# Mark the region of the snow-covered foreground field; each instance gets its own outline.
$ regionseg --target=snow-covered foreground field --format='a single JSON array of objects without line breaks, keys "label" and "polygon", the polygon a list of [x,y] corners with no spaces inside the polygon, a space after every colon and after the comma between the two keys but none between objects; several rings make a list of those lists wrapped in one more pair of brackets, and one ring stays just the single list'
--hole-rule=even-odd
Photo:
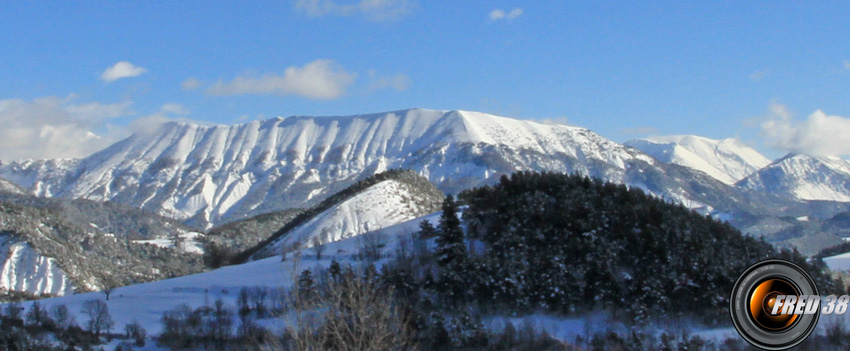
[{"label": "snow-covered foreground field", "polygon": [[[194,308],[206,304],[212,305],[220,297],[235,313],[237,297],[242,287],[292,287],[292,277],[305,269],[327,268],[334,258],[344,265],[350,264],[355,266],[362,263],[352,258],[359,253],[361,244],[356,236],[336,242],[327,244],[321,260],[317,260],[314,251],[307,249],[303,250],[296,267],[295,253],[287,254],[287,261],[281,261],[280,255],[239,265],[229,266],[203,273],[148,283],[128,286],[115,289],[111,294],[107,304],[115,324],[114,332],[122,330],[124,325],[136,319],[153,337],[161,332],[160,318],[164,312],[184,303]],[[383,250],[386,255],[394,252],[399,237],[417,231],[420,220],[428,219],[433,223],[437,222],[439,214],[432,214],[392,226],[381,230],[387,243]],[[96,299],[105,300],[105,296],[101,291],[39,300],[43,307],[65,304],[75,314],[79,324],[83,325],[85,317],[80,312],[85,301]],[[262,321],[262,325],[284,327],[285,321]],[[20,304],[25,309],[29,309],[31,302]],[[234,316],[234,326],[239,325],[238,316]]]},{"label": "snow-covered foreground field", "polygon": [[829,268],[833,270],[839,270],[850,271],[850,252],[823,258],[824,263],[826,263]]}]

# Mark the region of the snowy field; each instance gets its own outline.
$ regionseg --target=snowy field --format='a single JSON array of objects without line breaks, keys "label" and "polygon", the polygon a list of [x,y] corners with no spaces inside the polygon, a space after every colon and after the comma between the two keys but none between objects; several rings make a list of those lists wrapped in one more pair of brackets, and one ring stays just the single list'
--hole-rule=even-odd
[{"label": "snowy field", "polygon": [[824,258],[823,259],[824,263],[826,263],[829,268],[833,270],[839,270],[850,271],[850,252],[841,254]]}]

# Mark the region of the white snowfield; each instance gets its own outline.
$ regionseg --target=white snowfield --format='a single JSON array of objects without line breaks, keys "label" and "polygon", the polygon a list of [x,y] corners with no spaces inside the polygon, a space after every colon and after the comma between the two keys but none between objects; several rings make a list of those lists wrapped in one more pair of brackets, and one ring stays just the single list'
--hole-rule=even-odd
[{"label": "white snowfield", "polygon": [[731,185],[757,171],[770,163],[769,159],[734,138],[716,140],[694,135],[673,135],[669,136],[658,136],[642,139],[636,139],[625,142],[624,145],[636,148],[663,162],[680,165],[701,171],[724,183]]},{"label": "white snowfield", "polygon": [[[465,179],[458,187],[467,188],[503,174],[519,170],[586,171],[590,164],[607,166],[619,171],[603,174],[609,181],[622,182],[627,161],[638,159],[650,164],[656,162],[651,157],[606,139],[586,129],[561,125],[549,125],[473,112],[412,109],[386,113],[339,117],[300,117],[278,118],[230,126],[206,126],[178,123],[166,124],[151,132],[136,134],[82,160],[24,161],[0,164],[0,175],[28,189],[37,195],[114,201],[207,226],[252,214],[315,203],[358,179],[392,168],[414,169],[445,190],[450,182]],[[578,160],[573,164],[565,164],[560,155]]]},{"label": "white snowfield", "polygon": [[420,201],[413,198],[415,191],[411,190],[411,185],[394,180],[385,180],[374,185],[346,200],[317,215],[310,220],[287,233],[273,242],[254,256],[260,258],[288,251],[294,248],[310,248],[317,242],[323,244],[337,241],[357,236],[364,233],[378,230],[413,219],[422,214],[423,210],[419,206]]},{"label": "white snowfield", "polygon": [[[211,305],[219,298],[223,299],[235,313],[236,299],[241,288],[246,287],[263,286],[271,288],[292,286],[292,277],[305,269],[326,268],[334,258],[344,265],[350,264],[356,267],[362,263],[351,258],[359,252],[360,243],[355,237],[328,244],[321,260],[317,260],[311,250],[304,249],[299,264],[295,266],[294,252],[289,254],[286,261],[281,262],[280,255],[240,265],[229,266],[208,272],[154,282],[128,286],[115,289],[107,302],[111,314],[116,324],[116,331],[135,319],[153,336],[161,332],[160,320],[162,313],[184,303],[194,308],[207,304]],[[383,252],[387,255],[392,254],[397,247],[398,237],[416,232],[420,221],[427,219],[434,223],[438,221],[439,213],[435,213],[398,224],[380,231],[386,242]],[[99,292],[92,292],[40,300],[41,305],[48,307],[64,303],[75,315],[81,310],[85,301],[95,299],[105,300],[105,295]],[[263,325],[269,326],[280,331],[288,322],[283,319],[263,321]],[[85,318],[81,315],[77,315],[78,322],[83,323]],[[238,316],[234,316],[234,327],[239,325]],[[28,309],[32,302],[21,303],[24,308]],[[377,261],[379,267],[382,261]]]},{"label": "white snowfield", "polygon": [[27,243],[18,241],[11,236],[3,235],[0,239],[0,287],[9,290],[24,291],[38,295],[46,293],[57,295],[71,294],[74,290],[73,285],[67,275],[57,264],[53,258],[46,257],[41,255]]},{"label": "white snowfield", "polygon": [[850,252],[846,252],[848,253],[844,253],[828,257],[823,258],[824,263],[832,270],[837,270],[850,271]]},{"label": "white snowfield", "polygon": [[798,154],[789,154],[737,183],[738,186],[769,192],[786,194],[802,200],[818,200],[850,202],[850,163],[838,157],[820,156],[813,156]]}]

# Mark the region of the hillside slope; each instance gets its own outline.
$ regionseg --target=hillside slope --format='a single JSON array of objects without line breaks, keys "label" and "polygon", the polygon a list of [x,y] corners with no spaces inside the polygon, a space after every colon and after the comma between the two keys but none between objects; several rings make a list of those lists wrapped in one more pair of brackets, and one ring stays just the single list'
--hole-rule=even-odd
[{"label": "hillside slope", "polygon": [[113,234],[100,232],[97,228],[89,226],[82,227],[64,219],[61,213],[47,209],[30,207],[0,201],[0,257],[2,268],[0,272],[0,287],[10,290],[23,291],[33,294],[64,294],[102,288],[107,281],[120,285],[156,280],[198,272],[202,269],[200,256],[183,254],[149,245],[134,244],[128,240],[120,240]]},{"label": "hillside slope", "polygon": [[342,240],[375,231],[431,213],[439,209],[439,205],[444,195],[424,178],[409,171],[388,171],[366,179],[333,196],[300,216],[282,228],[267,240],[245,254],[252,259],[260,259],[281,253]]},{"label": "hillside slope", "polygon": [[800,154],[789,154],[784,157],[772,163],[737,183],[739,187],[782,195],[804,200],[822,200],[827,201],[850,202],[850,163],[838,157],[819,157]]}]

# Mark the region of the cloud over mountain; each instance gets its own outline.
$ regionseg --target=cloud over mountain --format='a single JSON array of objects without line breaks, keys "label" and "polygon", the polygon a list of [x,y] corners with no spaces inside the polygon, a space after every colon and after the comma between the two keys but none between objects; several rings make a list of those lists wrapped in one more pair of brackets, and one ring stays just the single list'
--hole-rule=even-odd
[{"label": "cloud over mountain", "polygon": [[347,72],[332,60],[320,59],[308,63],[302,67],[292,66],[285,69],[284,73],[279,75],[272,73],[261,76],[239,76],[228,82],[220,81],[212,85],[205,91],[209,94],[221,96],[234,95],[260,94],[291,95],[305,97],[311,99],[328,100],[338,98],[344,94],[349,86],[353,84],[356,78],[356,74]]},{"label": "cloud over mountain", "polygon": [[132,114],[130,101],[120,103],[106,104],[95,102],[80,104],[73,103],[73,97],[62,99],[55,97],[45,97],[28,101],[17,99],[0,100],[0,159],[5,161],[29,158],[69,158],[84,157],[109,145],[113,140],[96,135],[94,131],[103,126],[108,119]]},{"label": "cloud over mountain", "polygon": [[147,72],[147,69],[133,65],[132,63],[125,61],[121,61],[112,66],[108,68],[101,74],[100,79],[108,83],[115,81],[119,79],[126,78],[135,77]]},{"label": "cloud over mountain", "polygon": [[767,144],[775,148],[791,152],[822,156],[831,155],[850,155],[850,118],[834,115],[828,115],[820,110],[816,110],[805,120],[794,120],[783,105],[773,104],[771,108],[772,113],[761,125],[761,131]]}]

